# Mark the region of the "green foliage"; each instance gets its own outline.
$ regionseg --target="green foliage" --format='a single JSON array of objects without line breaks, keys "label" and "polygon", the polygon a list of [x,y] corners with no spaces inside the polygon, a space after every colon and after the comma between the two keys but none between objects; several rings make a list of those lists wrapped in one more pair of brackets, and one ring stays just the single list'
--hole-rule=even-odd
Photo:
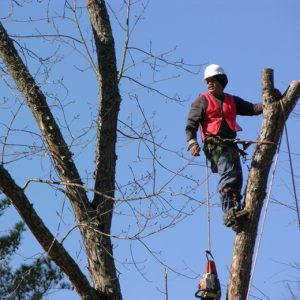
[{"label": "green foliage", "polygon": [[14,273],[14,279],[11,285],[10,289],[10,293],[13,294],[15,299],[42,299],[43,295],[44,295],[51,290],[56,289],[62,289],[69,288],[68,284],[62,281],[64,276],[62,272],[47,258],[42,259],[37,261],[31,265],[21,265]]},{"label": "green foliage", "polygon": [[[42,258],[37,260],[31,264],[23,264],[15,270],[12,269],[11,262],[13,256],[19,248],[21,241],[21,236],[25,229],[23,222],[19,222],[10,230],[8,234],[0,237],[0,299],[7,299],[12,300],[23,299],[21,300],[31,299],[35,300],[42,299],[44,295],[56,289],[70,289],[70,285],[63,280],[65,275],[53,264],[49,258]],[[4,211],[10,204],[8,199],[0,200],[0,216],[3,215]]]},{"label": "green foliage", "polygon": [[20,244],[21,240],[21,235],[24,230],[24,223],[22,222],[18,222],[20,223],[15,224],[14,228],[6,235],[0,237],[0,260],[2,260],[14,254],[14,253],[18,248]]}]

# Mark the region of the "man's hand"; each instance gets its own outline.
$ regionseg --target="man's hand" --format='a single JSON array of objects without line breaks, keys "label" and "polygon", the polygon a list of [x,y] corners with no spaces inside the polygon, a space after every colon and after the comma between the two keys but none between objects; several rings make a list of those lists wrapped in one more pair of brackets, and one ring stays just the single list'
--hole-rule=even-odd
[{"label": "man's hand", "polygon": [[197,144],[195,144],[191,146],[189,150],[192,156],[200,156],[200,151],[201,149],[199,145]]},{"label": "man's hand", "polygon": [[276,100],[278,100],[282,98],[282,94],[281,93],[278,89],[274,88],[273,90],[273,94]]}]

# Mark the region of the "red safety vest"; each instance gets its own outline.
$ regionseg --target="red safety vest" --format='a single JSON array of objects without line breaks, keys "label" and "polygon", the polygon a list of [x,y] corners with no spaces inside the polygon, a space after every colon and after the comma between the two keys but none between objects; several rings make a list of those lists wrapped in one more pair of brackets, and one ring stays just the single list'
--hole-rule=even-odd
[{"label": "red safety vest", "polygon": [[[203,124],[201,124],[201,131],[202,139],[203,141],[206,135],[217,135],[219,131],[222,121],[222,112],[218,103],[212,95],[208,93],[201,94],[206,98],[208,102],[208,106],[207,106],[205,118]],[[236,107],[235,102],[233,96],[228,94],[224,94],[224,98],[222,102],[223,116],[231,130],[236,131],[240,131],[242,130],[236,121]]]}]

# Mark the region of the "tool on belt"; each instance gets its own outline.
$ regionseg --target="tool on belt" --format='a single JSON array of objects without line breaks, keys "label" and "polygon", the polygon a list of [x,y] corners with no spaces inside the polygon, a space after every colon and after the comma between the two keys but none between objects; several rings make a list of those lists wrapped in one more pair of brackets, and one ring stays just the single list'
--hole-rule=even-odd
[{"label": "tool on belt", "polygon": [[[245,150],[252,144],[259,144],[276,145],[276,143],[270,141],[264,140],[241,140],[237,138],[224,138],[217,136],[206,136],[204,142],[204,149],[203,147],[204,152],[211,163],[211,169],[213,173],[217,173],[217,163],[219,159],[220,155],[226,153],[227,147],[232,147],[236,148],[236,160],[239,153],[243,157],[243,161],[246,161],[247,152],[246,154]],[[242,144],[242,149],[237,146]]]}]

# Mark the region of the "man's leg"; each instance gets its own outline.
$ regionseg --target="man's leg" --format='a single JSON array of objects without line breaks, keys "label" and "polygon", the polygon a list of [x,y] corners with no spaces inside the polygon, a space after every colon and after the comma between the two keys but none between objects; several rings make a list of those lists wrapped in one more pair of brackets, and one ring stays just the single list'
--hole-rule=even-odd
[{"label": "man's leg", "polygon": [[218,160],[217,167],[218,165],[218,172],[220,176],[218,190],[221,196],[221,202],[223,213],[223,221],[226,226],[231,226],[234,224],[235,216],[235,212],[241,210],[241,192],[243,180],[242,170],[239,156],[237,147],[224,147],[224,149]]},{"label": "man's leg", "polygon": [[222,205],[222,209],[226,211],[227,210],[233,207],[237,207],[240,208],[241,192],[243,181],[243,177],[241,165],[237,147],[225,147],[224,150],[220,156],[217,164],[220,177],[218,188],[218,191],[221,195]]}]

